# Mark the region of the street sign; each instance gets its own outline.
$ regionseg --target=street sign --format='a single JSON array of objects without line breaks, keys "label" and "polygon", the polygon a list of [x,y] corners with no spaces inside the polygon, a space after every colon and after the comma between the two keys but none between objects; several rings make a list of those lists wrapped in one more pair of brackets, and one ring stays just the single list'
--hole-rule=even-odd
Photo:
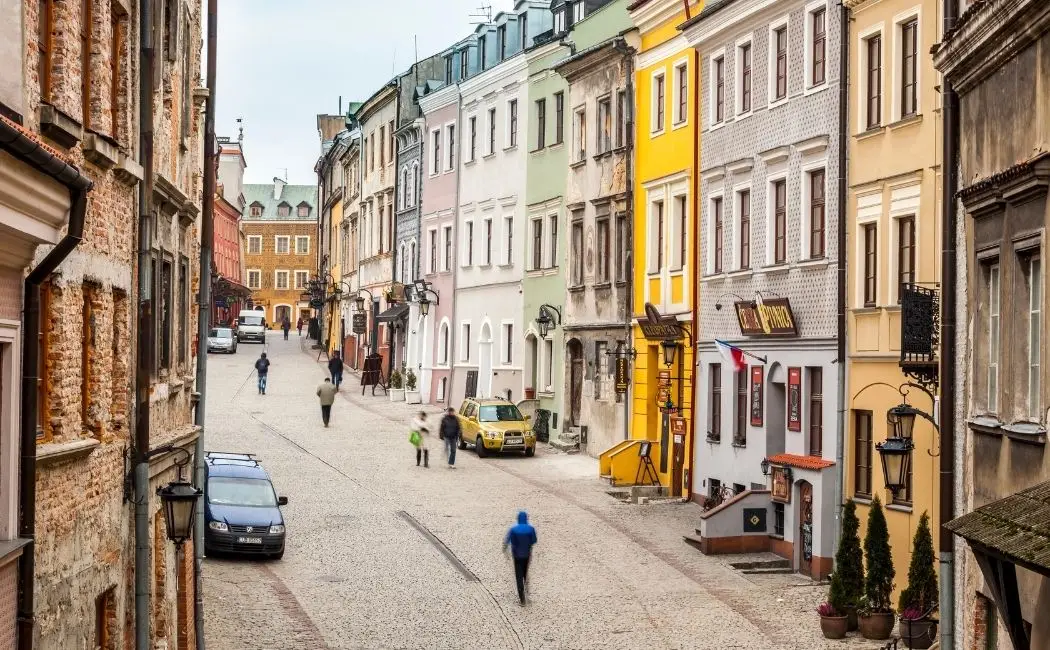
[{"label": "street sign", "polygon": [[356,334],[363,334],[366,332],[367,324],[367,315],[362,312],[356,312],[352,314],[352,331]]},{"label": "street sign", "polygon": [[619,394],[625,394],[628,389],[630,381],[629,376],[628,359],[625,357],[619,357],[615,359],[615,391]]},{"label": "street sign", "polygon": [[321,298],[315,298],[310,301],[310,306],[314,309],[322,309],[324,302]]}]

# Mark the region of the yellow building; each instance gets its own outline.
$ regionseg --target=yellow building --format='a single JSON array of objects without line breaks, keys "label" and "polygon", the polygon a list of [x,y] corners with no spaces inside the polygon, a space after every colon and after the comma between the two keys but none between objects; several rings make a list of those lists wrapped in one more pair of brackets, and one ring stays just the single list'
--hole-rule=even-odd
[{"label": "yellow building", "polygon": [[[637,354],[633,367],[631,437],[653,441],[652,459],[660,481],[674,495],[688,496],[691,450],[695,326],[694,315],[696,266],[694,262],[697,249],[695,171],[699,153],[696,102],[698,55],[677,29],[680,24],[700,11],[701,3],[678,0],[637,0],[627,7],[641,39],[635,68],[635,144],[633,245],[634,270],[632,292],[634,327],[633,345]],[[675,341],[662,342],[661,337],[673,337],[678,329],[673,364],[667,366],[665,354]],[[678,328],[665,326],[672,319]]]},{"label": "yellow building", "polygon": [[[917,379],[902,372],[902,294],[935,290],[940,279],[940,115],[939,76],[927,53],[939,39],[938,0],[844,0],[854,19],[850,21],[850,77],[857,81],[849,85],[849,185],[846,215],[848,246],[848,410],[844,475],[846,495],[857,500],[863,535],[870,501],[877,494],[887,506],[886,513],[896,571],[896,596],[906,586],[912,539],[922,513],[928,511],[937,548],[939,475],[938,439],[930,423],[916,419],[909,486],[896,495],[885,489],[882,462],[874,446],[893,434],[887,426],[887,411],[902,402],[902,395],[892,388]],[[912,388],[907,403],[933,415],[931,398]],[[935,378],[937,369],[935,360],[926,370]],[[905,292],[906,285],[919,287]]]}]

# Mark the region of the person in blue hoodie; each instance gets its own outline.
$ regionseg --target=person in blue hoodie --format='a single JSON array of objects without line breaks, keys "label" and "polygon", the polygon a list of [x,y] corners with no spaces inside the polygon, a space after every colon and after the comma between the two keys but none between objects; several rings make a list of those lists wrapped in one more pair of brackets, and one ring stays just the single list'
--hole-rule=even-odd
[{"label": "person in blue hoodie", "polygon": [[526,511],[519,511],[518,516],[518,523],[509,529],[504,540],[504,552],[510,547],[513,559],[517,589],[521,605],[525,605],[525,588],[529,563],[531,558],[532,546],[537,543],[537,535],[534,527],[528,523],[528,517]]}]

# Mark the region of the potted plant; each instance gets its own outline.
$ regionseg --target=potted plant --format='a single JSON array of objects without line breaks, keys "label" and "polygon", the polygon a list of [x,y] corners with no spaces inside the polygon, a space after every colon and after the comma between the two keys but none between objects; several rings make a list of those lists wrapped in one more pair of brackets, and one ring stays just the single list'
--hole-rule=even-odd
[{"label": "potted plant", "polygon": [[846,614],[837,609],[829,602],[824,602],[817,608],[817,612],[820,617],[820,622],[821,630],[825,638],[830,639],[841,639],[845,637],[847,632],[848,623]]},{"label": "potted plant", "polygon": [[413,370],[407,369],[405,373],[406,402],[410,404],[421,404],[421,393],[417,389],[417,378]]},{"label": "potted plant", "polygon": [[828,601],[837,611],[846,613],[849,631],[855,631],[858,627],[857,610],[863,595],[864,583],[864,572],[859,531],[859,521],[856,514],[856,503],[850,498],[843,507],[842,528],[836,558],[835,569],[832,575]]},{"label": "potted plant", "polygon": [[930,616],[937,608],[939,600],[939,593],[937,576],[934,568],[935,560],[928,513],[924,511],[913,539],[913,548],[908,573],[908,583],[899,598],[900,635],[910,649],[929,649],[937,636],[937,621]]},{"label": "potted plant", "polygon": [[880,498],[876,495],[873,500],[869,515],[864,543],[864,549],[866,564],[866,575],[864,593],[864,600],[858,612],[859,618],[859,630],[865,639],[880,640],[888,639],[893,629],[895,615],[891,605],[891,597],[894,587],[895,570],[893,566],[887,525]]},{"label": "potted plant", "polygon": [[390,401],[403,401],[405,398],[405,392],[403,386],[403,377],[400,370],[395,369],[391,374],[389,378],[389,388],[388,392]]}]

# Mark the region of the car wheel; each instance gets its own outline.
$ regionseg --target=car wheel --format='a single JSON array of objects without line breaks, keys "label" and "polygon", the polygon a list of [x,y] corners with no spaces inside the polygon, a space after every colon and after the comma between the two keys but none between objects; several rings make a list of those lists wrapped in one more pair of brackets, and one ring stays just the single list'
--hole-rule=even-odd
[{"label": "car wheel", "polygon": [[488,454],[483,442],[482,436],[478,435],[476,439],[475,444],[475,450],[479,458],[485,458]]},{"label": "car wheel", "polygon": [[467,448],[467,444],[465,440],[461,437],[460,438],[458,444],[458,449],[460,450],[464,450]]},{"label": "car wheel", "polygon": [[533,457],[535,454],[535,447],[530,447],[526,449],[524,453],[526,457]]},{"label": "car wheel", "polygon": [[282,550],[270,556],[272,560],[279,560],[283,559],[285,552],[283,548]]}]

